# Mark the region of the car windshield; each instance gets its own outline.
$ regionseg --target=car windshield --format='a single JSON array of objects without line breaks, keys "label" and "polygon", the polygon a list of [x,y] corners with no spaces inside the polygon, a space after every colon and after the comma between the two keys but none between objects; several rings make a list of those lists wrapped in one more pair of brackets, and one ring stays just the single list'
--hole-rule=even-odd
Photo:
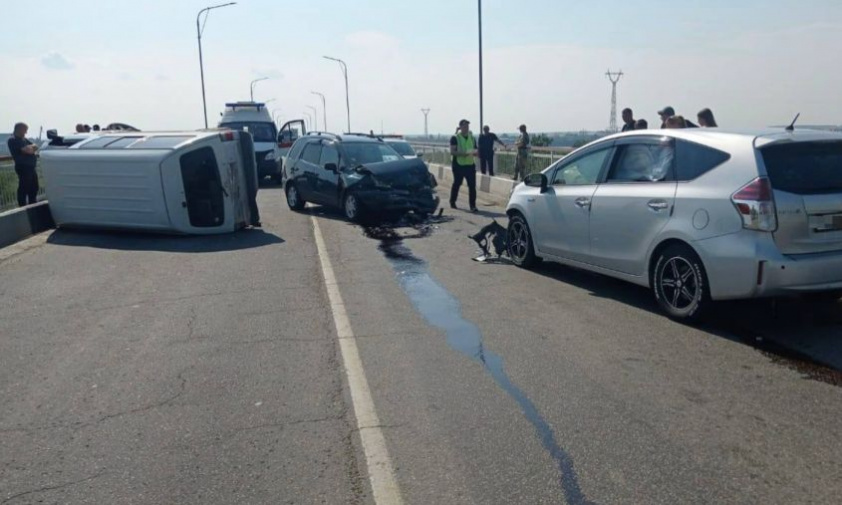
[{"label": "car windshield", "polygon": [[394,148],[397,152],[403,156],[415,156],[416,154],[411,145],[407,142],[390,142],[389,145]]},{"label": "car windshield", "polygon": [[386,144],[371,142],[354,142],[342,144],[343,146],[348,164],[351,168],[368,163],[375,163],[393,161],[402,159],[402,156],[394,149]]},{"label": "car windshield", "polygon": [[265,122],[230,122],[220,124],[220,127],[233,129],[236,130],[246,130],[252,135],[255,142],[275,142],[277,137],[277,131],[275,126],[273,123]]}]

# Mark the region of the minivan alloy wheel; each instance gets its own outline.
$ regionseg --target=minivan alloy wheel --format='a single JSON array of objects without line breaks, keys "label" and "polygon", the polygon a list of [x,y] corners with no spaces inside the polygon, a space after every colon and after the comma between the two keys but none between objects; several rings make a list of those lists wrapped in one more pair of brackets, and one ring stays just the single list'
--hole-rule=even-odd
[{"label": "minivan alloy wheel", "polygon": [[521,261],[525,259],[528,249],[529,234],[525,222],[519,221],[513,223],[510,230],[508,239],[510,246],[510,251],[512,258]]},{"label": "minivan alloy wheel", "polygon": [[535,253],[534,246],[528,224],[523,215],[516,213],[511,216],[508,226],[506,235],[507,243],[507,251],[512,262],[519,267],[530,268],[538,264],[541,260]]},{"label": "minivan alloy wheel", "polygon": [[669,247],[658,256],[652,279],[652,287],[656,300],[667,315],[672,318],[680,320],[689,320],[701,318],[711,302],[704,265],[693,249],[683,244],[678,244]]},{"label": "minivan alloy wheel", "polygon": [[665,297],[665,302],[674,308],[680,310],[684,310],[694,302],[699,295],[700,285],[695,268],[685,258],[679,257],[673,257],[666,263],[664,268],[661,273],[659,281],[661,285],[661,290]]}]

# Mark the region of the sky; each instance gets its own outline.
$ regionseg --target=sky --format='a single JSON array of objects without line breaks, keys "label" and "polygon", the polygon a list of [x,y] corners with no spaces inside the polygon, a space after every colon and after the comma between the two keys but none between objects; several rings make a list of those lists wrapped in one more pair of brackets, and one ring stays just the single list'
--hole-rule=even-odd
[{"label": "sky", "polygon": [[[512,132],[523,122],[534,132],[600,130],[609,125],[611,85],[604,73],[608,70],[625,72],[618,86],[618,108],[631,107],[636,117],[657,123],[657,111],[668,104],[693,121],[700,108],[711,107],[721,126],[747,128],[786,124],[800,111],[802,124],[842,124],[842,64],[842,0],[603,0],[596,2],[557,0],[486,0],[482,2],[484,88],[484,120],[497,132]],[[312,91],[325,94],[328,131],[345,130],[346,120],[344,83],[339,64],[322,58],[325,54],[342,59],[348,64],[351,130],[410,134],[424,132],[423,108],[429,108],[430,133],[451,133],[461,118],[472,120],[472,130],[479,131],[478,36],[477,2],[473,0],[324,0],[317,2],[282,0],[239,0],[237,5],[211,10],[202,37],[209,124],[215,125],[225,102],[249,99],[249,83],[256,78],[270,77],[255,85],[255,97],[284,120],[301,118],[317,106],[319,127],[324,129],[321,101]],[[17,120],[27,122],[35,134],[41,126],[67,132],[77,123],[128,123],[148,131],[203,128],[202,102],[195,15],[214,0],[43,0],[28,8],[18,0],[0,0],[5,20],[0,37],[0,131],[10,131]],[[10,24],[8,15],[21,17]]]}]

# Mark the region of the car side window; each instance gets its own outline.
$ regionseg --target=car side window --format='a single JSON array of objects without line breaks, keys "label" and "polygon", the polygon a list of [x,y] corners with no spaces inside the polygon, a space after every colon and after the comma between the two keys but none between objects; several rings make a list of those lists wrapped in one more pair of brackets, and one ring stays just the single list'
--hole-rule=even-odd
[{"label": "car side window", "polygon": [[700,176],[727,161],[732,157],[728,153],[709,147],[692,142],[682,140],[678,140],[676,147],[676,178],[680,181],[690,181]]},{"label": "car side window", "polygon": [[308,143],[304,150],[301,156],[302,160],[318,166],[319,162],[322,148],[319,142]]},{"label": "car side window", "polygon": [[339,154],[337,148],[331,144],[327,144],[322,147],[321,156],[319,163],[320,167],[325,167],[328,163],[332,163],[338,166],[339,164]]},{"label": "car side window", "polygon": [[289,158],[294,160],[298,158],[302,151],[304,146],[306,145],[306,141],[297,141],[292,147],[288,155]]},{"label": "car side window", "polygon": [[606,159],[612,148],[606,148],[595,152],[587,154],[569,162],[563,164],[557,168],[552,181],[552,185],[589,185],[596,184],[598,180]]},{"label": "car side window", "polygon": [[672,173],[675,155],[675,150],[673,142],[629,144],[620,146],[620,151],[606,182],[659,182],[673,180]]}]

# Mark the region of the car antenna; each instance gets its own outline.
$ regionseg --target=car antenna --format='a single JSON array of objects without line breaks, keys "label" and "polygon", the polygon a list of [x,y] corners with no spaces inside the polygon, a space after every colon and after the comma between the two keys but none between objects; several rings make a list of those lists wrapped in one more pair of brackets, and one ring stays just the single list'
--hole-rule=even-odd
[{"label": "car antenna", "polygon": [[789,132],[793,132],[795,128],[795,124],[799,118],[800,117],[800,113],[798,113],[795,117],[792,122],[789,126],[787,126],[785,130]]}]

